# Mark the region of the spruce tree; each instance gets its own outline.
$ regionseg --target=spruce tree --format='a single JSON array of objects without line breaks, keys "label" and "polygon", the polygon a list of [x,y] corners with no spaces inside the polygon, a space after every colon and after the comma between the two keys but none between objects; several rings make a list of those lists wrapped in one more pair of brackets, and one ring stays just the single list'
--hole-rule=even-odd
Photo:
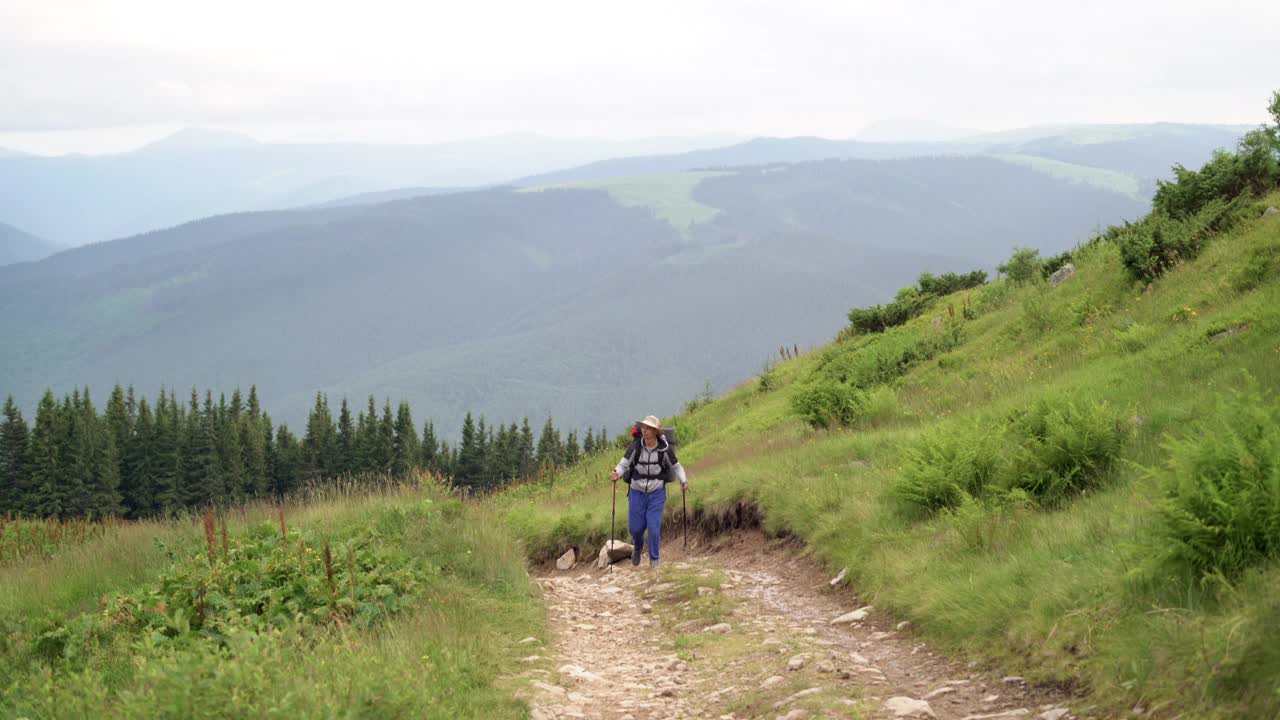
[{"label": "spruce tree", "polygon": [[132,480],[126,471],[125,456],[134,427],[136,407],[131,409],[132,402],[132,391],[128,396],[120,385],[116,383],[109,398],[105,411],[104,421],[108,432],[112,439],[119,459],[119,464],[116,474],[119,479],[121,496],[131,492],[128,486]]},{"label": "spruce tree", "polygon": [[543,469],[557,466],[561,463],[563,454],[559,431],[554,427],[552,418],[547,418],[539,438],[536,453],[536,462],[538,467]]},{"label": "spruce tree", "polygon": [[155,498],[156,486],[156,430],[149,404],[144,396],[137,404],[132,435],[127,439],[123,452],[121,487],[126,516],[135,519],[149,517],[157,513]]},{"label": "spruce tree", "polygon": [[523,420],[521,425],[517,455],[518,459],[518,478],[531,478],[537,468],[533,435],[527,415]]},{"label": "spruce tree", "polygon": [[357,472],[359,464],[356,452],[356,430],[354,426],[347,399],[343,396],[337,426],[337,463],[336,472],[341,475],[351,475]]},{"label": "spruce tree", "polygon": [[180,412],[178,408],[175,395],[162,387],[156,406],[152,445],[153,473],[151,511],[159,516],[170,516],[180,511],[185,503],[183,488],[183,469],[181,458],[183,435]]},{"label": "spruce tree", "polygon": [[577,464],[581,457],[581,453],[578,444],[577,435],[576,431],[571,431],[566,440],[563,449],[563,463],[565,467],[571,467]]},{"label": "spruce tree", "polygon": [[261,417],[255,412],[249,411],[241,416],[238,429],[244,487],[244,495],[249,498],[264,497],[268,489],[268,482],[264,436]]},{"label": "spruce tree", "polygon": [[315,404],[309,416],[305,433],[302,443],[305,480],[314,482],[333,474],[336,462],[337,438],[336,428],[327,403],[327,398],[321,393],[317,391]]},{"label": "spruce tree", "polygon": [[90,436],[91,429],[85,426],[85,402],[77,388],[70,396],[64,396],[60,409],[61,424],[59,476],[57,482],[57,491],[60,496],[60,519],[83,518],[89,510],[89,491],[93,481],[93,451]]},{"label": "spruce tree", "polygon": [[397,477],[403,478],[408,477],[419,464],[420,448],[415,426],[412,419],[410,407],[407,402],[401,401],[398,407],[393,432],[393,452],[392,473]]},{"label": "spruce tree", "polygon": [[275,493],[281,496],[297,490],[302,485],[303,459],[303,449],[295,437],[289,430],[286,424],[282,423],[278,428],[275,446],[274,489]]},{"label": "spruce tree", "polygon": [[220,396],[215,425],[217,433],[216,442],[222,480],[221,482],[222,496],[217,500],[218,504],[243,502],[247,496],[246,484],[244,480],[242,453],[240,446],[240,433],[239,422],[241,401],[237,390],[230,405],[225,402],[225,398]]},{"label": "spruce tree", "polygon": [[16,514],[23,511],[23,496],[29,484],[30,465],[29,461],[30,449],[29,429],[12,397],[8,396],[4,409],[4,418],[0,426],[0,516],[8,514]]},{"label": "spruce tree", "polygon": [[376,406],[376,402],[373,395],[368,396],[367,409],[358,416],[356,435],[356,441],[358,461],[358,471],[362,473],[370,473],[378,470],[377,449],[378,444],[377,437],[378,424]]},{"label": "spruce tree", "polygon": [[439,462],[439,444],[434,429],[433,421],[427,420],[424,425],[421,447],[422,451],[421,458],[421,466],[425,469],[432,472],[438,472],[441,470]]},{"label": "spruce tree", "polygon": [[383,414],[376,425],[375,434],[375,450],[374,455],[377,473],[391,473],[394,456],[394,437],[395,433],[394,424],[389,397],[384,402]]},{"label": "spruce tree", "polygon": [[480,443],[476,426],[472,415],[469,411],[465,416],[456,463],[453,469],[453,480],[456,485],[471,490],[475,490],[483,472]]},{"label": "spruce tree", "polygon": [[63,496],[60,485],[61,478],[62,422],[60,409],[50,388],[46,390],[37,408],[34,428],[31,439],[30,466],[27,485],[21,499],[24,514],[36,517],[63,517]]},{"label": "spruce tree", "polygon": [[184,502],[187,507],[200,509],[212,505],[224,494],[220,485],[222,475],[216,445],[216,411],[213,405],[211,391],[207,391],[203,411],[199,406],[197,393],[193,387],[186,420],[186,440],[182,457]]},{"label": "spruce tree", "polygon": [[591,455],[595,450],[595,440],[593,436],[593,428],[589,427],[583,441],[583,455]]}]

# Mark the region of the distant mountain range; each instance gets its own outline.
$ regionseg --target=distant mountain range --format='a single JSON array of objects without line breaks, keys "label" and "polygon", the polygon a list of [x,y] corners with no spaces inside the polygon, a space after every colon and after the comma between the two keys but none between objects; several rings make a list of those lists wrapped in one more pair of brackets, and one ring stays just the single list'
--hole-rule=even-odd
[{"label": "distant mountain range", "polygon": [[[781,345],[809,345],[837,332],[849,307],[887,299],[921,272],[990,268],[1018,243],[1056,252],[1086,238],[1093,227],[1143,213],[1146,204],[1135,196],[995,158],[950,156],[933,158],[824,160],[586,181],[567,186],[508,187],[300,210],[232,214],[63,252],[39,262],[0,267],[0,393],[10,392],[29,409],[47,385],[62,393],[87,382],[101,398],[114,382],[135,384],[153,394],[158,386],[231,388],[257,382],[265,403],[297,427],[317,389],[361,401],[368,394],[407,399],[452,432],[468,409],[497,420],[552,415],[562,428],[619,423],[637,414],[672,412],[709,382],[720,388],[760,369]],[[761,141],[738,148],[744,153],[776,144],[803,149],[805,141]]]},{"label": "distant mountain range", "polygon": [[724,136],[697,138],[655,138],[632,141],[560,140],[528,135],[515,135],[431,145],[324,144],[262,144],[239,134],[192,129],[183,131],[131,152],[100,156],[72,155],[56,157],[0,154],[0,219],[56,243],[76,245],[122,237],[222,213],[312,205],[354,195],[406,187],[447,188],[491,185],[514,177],[621,155],[680,151],[725,143]]},{"label": "distant mountain range", "polygon": [[10,225],[0,222],[0,266],[14,263],[38,260],[57,252],[63,248]]}]

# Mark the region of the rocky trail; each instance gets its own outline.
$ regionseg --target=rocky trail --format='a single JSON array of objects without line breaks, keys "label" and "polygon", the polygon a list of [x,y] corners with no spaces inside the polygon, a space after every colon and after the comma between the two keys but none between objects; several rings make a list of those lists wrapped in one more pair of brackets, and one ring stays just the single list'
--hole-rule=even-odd
[{"label": "rocky trail", "polygon": [[1030,686],[1020,678],[1002,676],[941,656],[913,637],[908,623],[896,624],[874,608],[863,607],[848,588],[823,576],[795,547],[768,543],[759,534],[739,533],[711,546],[705,544],[682,553],[677,542],[665,547],[662,567],[632,566],[626,559],[608,571],[584,562],[569,570],[549,569],[539,579],[550,614],[552,648],[543,648],[535,638],[527,638],[529,669],[520,674],[535,720],[570,718],[658,719],[663,718],[935,718],[939,720],[1061,720],[1089,715],[1058,690]]}]

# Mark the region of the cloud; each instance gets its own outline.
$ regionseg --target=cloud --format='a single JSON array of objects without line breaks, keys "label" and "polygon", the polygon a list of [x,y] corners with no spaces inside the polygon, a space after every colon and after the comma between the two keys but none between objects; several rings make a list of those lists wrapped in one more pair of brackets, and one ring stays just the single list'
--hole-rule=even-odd
[{"label": "cloud", "polygon": [[[150,125],[205,125],[266,128],[367,140],[432,141],[518,130],[552,134],[624,137],[712,132],[849,136],[880,117],[914,115],[963,126],[993,128],[1052,122],[1180,120],[1250,122],[1261,119],[1266,96],[1275,82],[1272,29],[1280,24],[1280,5],[1232,0],[1211,5],[1173,2],[817,2],[813,0],[615,3],[588,1],[430,3],[227,0],[221,3],[133,0],[115,2],[11,0],[0,7],[0,132]],[[1210,22],[1230,23],[1230,33]]]}]

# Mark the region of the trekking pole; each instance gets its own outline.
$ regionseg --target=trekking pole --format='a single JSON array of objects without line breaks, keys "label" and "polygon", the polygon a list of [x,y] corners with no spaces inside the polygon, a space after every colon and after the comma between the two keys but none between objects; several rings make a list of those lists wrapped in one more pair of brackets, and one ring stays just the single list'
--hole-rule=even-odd
[{"label": "trekking pole", "polygon": [[683,535],[683,545],[685,550],[687,551],[687,487],[682,485],[682,513]]},{"label": "trekking pole", "polygon": [[616,520],[616,495],[617,479],[612,480],[612,496],[611,519],[611,533],[606,556],[609,559],[608,564],[609,570],[612,571],[613,564],[612,561],[612,552],[615,546]]}]

